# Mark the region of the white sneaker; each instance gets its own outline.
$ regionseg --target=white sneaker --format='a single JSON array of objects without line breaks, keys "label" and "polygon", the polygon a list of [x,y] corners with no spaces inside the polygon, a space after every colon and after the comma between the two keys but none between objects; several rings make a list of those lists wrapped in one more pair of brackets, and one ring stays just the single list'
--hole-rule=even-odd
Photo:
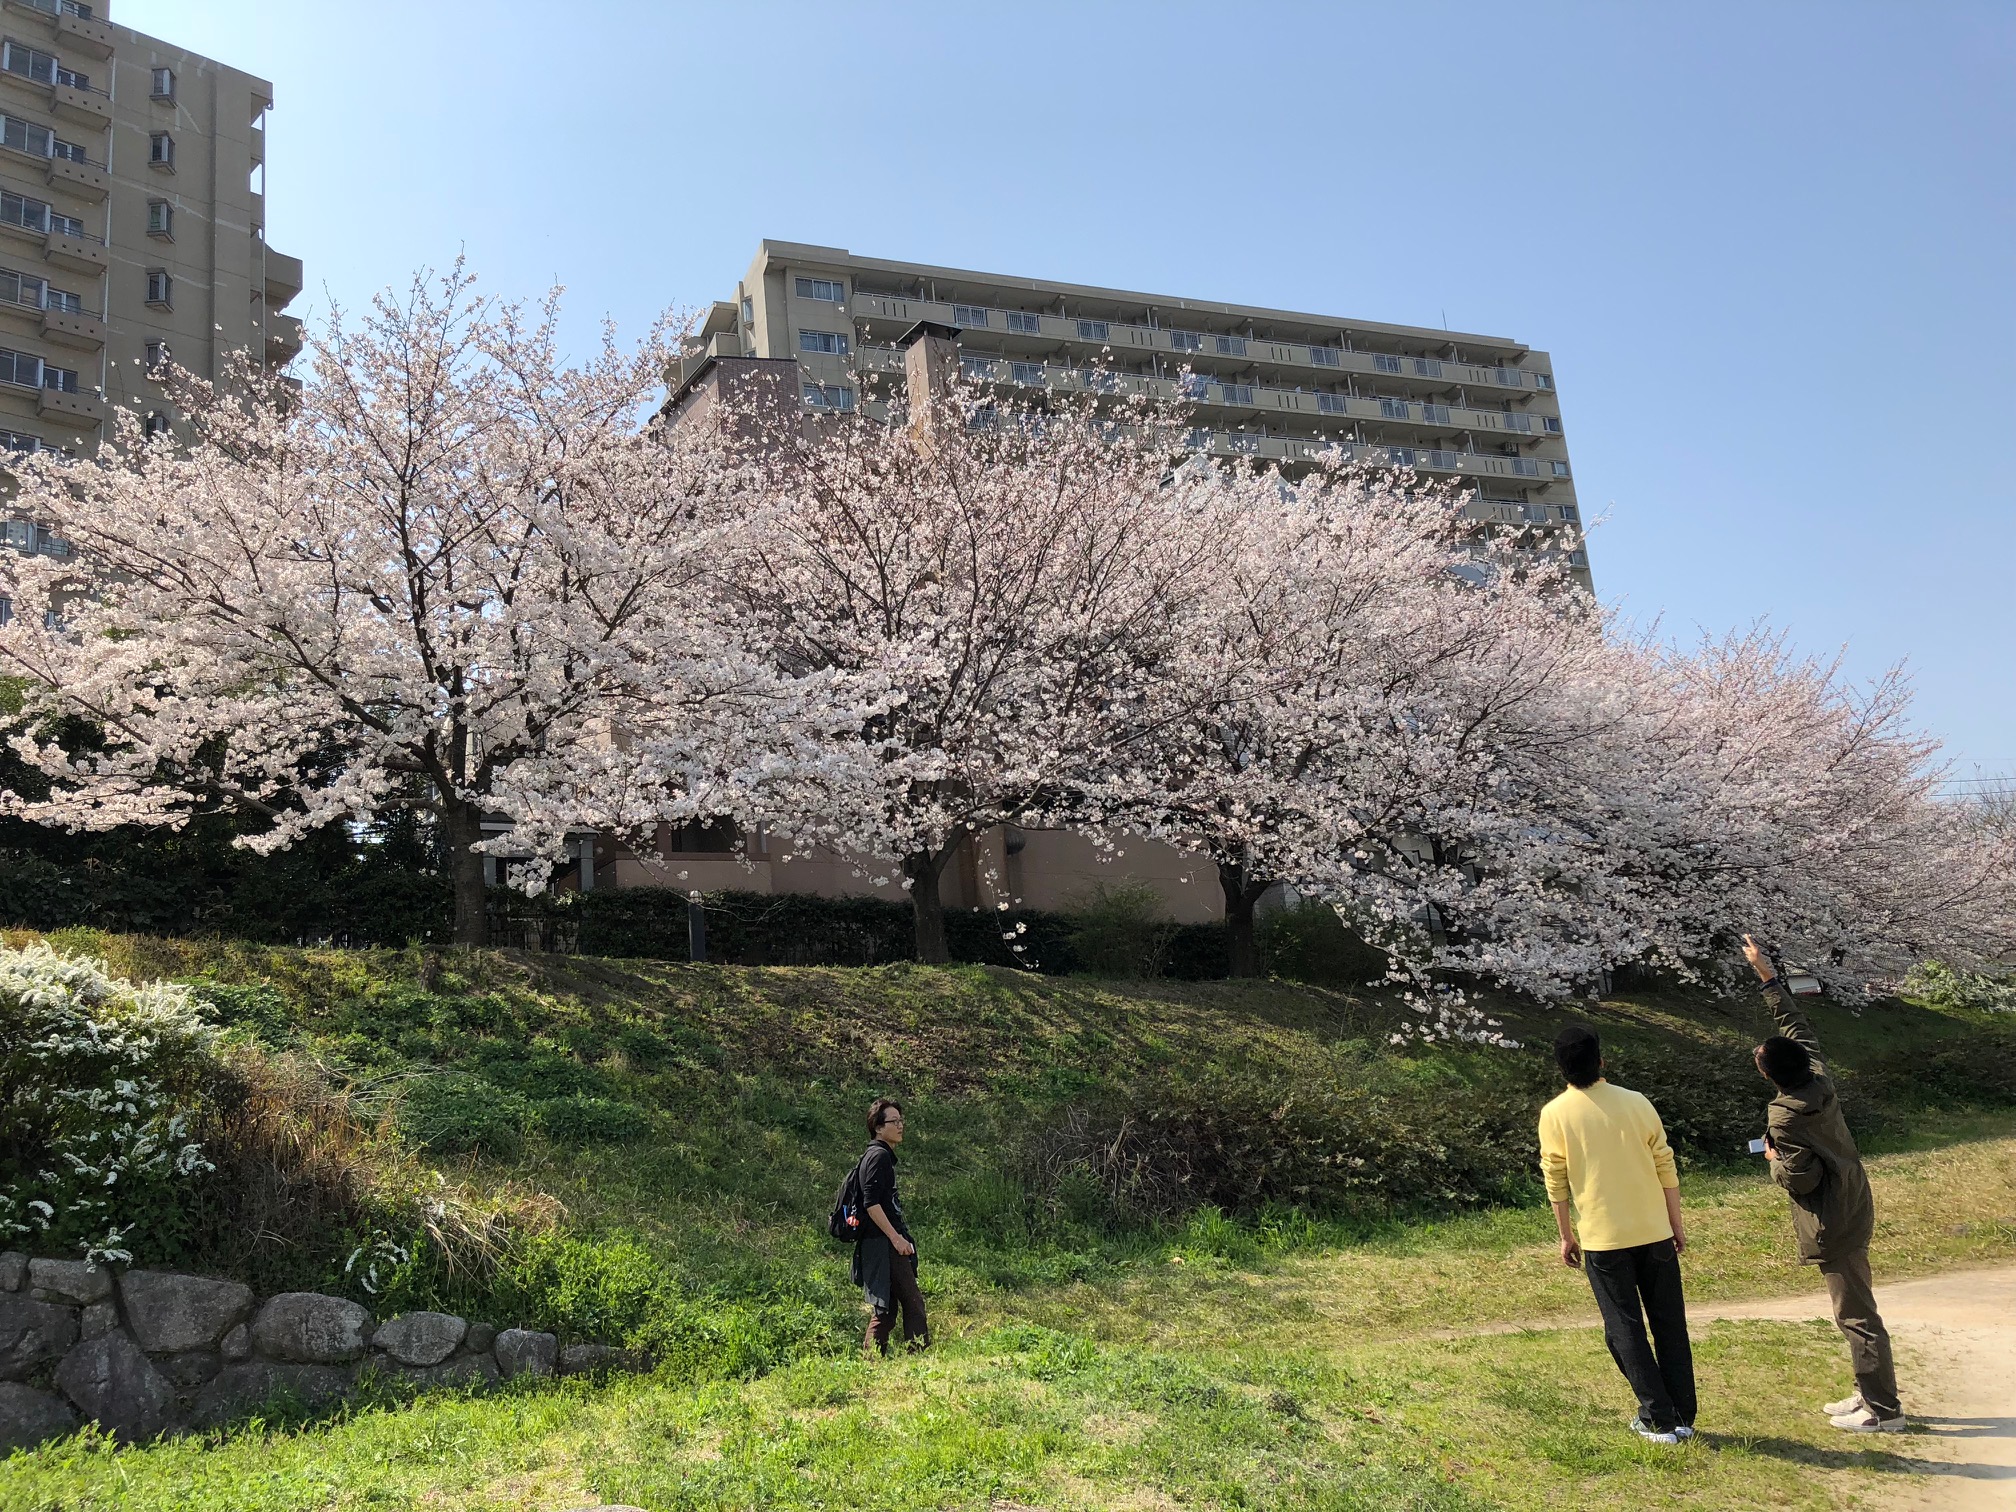
[{"label": "white sneaker", "polygon": [[1673,1431],[1677,1440],[1683,1442],[1695,1438],[1695,1430],[1691,1425],[1677,1425]]},{"label": "white sneaker", "polygon": [[1832,1425],[1840,1430],[1857,1433],[1897,1433],[1905,1431],[1908,1420],[1901,1414],[1888,1418],[1879,1417],[1875,1412],[1864,1406],[1853,1412],[1831,1417]]},{"label": "white sneaker", "polygon": [[1648,1442],[1664,1444],[1676,1444],[1680,1441],[1677,1432],[1672,1430],[1662,1431],[1654,1429],[1641,1418],[1634,1418],[1630,1425],[1633,1432]]},{"label": "white sneaker", "polygon": [[1820,1410],[1826,1416],[1833,1418],[1849,1415],[1865,1409],[1865,1404],[1859,1389],[1848,1397],[1822,1406]]}]

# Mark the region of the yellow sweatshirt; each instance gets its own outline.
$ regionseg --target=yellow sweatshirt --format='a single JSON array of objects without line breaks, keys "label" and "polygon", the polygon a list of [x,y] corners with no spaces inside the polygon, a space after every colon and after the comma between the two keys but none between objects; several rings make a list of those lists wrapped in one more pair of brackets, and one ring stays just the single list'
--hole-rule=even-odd
[{"label": "yellow sweatshirt", "polygon": [[1646,1096],[1599,1080],[1587,1088],[1570,1087],[1543,1107],[1539,1121],[1541,1166],[1550,1201],[1573,1200],[1580,1243],[1585,1250],[1609,1250],[1633,1247],[1673,1237],[1661,1189],[1679,1186],[1674,1159],[1658,1115]]}]

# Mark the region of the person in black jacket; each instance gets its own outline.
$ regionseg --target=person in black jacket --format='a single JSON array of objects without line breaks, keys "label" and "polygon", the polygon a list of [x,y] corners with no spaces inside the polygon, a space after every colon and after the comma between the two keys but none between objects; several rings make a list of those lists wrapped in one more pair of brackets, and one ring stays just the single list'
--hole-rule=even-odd
[{"label": "person in black jacket", "polygon": [[927,1312],[917,1280],[916,1250],[905,1220],[897,1186],[896,1151],[904,1136],[904,1118],[900,1103],[884,1098],[873,1101],[866,1117],[871,1140],[858,1167],[862,1206],[868,1220],[855,1247],[850,1278],[862,1287],[873,1314],[863,1340],[864,1352],[885,1354],[900,1309],[905,1342],[914,1347],[929,1347]]}]

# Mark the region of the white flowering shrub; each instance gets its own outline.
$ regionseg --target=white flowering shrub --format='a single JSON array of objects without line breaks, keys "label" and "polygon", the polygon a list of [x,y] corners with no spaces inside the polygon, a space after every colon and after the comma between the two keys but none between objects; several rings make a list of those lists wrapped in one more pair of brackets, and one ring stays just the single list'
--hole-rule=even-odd
[{"label": "white flowering shrub", "polygon": [[221,1070],[216,1054],[216,1030],[204,1021],[185,987],[164,983],[138,985],[110,976],[102,960],[64,956],[39,943],[21,951],[0,947],[0,1244],[52,1253],[78,1253],[95,1261],[129,1260],[132,1236],[177,1230],[187,1183],[212,1167],[189,1132],[195,1110]]}]

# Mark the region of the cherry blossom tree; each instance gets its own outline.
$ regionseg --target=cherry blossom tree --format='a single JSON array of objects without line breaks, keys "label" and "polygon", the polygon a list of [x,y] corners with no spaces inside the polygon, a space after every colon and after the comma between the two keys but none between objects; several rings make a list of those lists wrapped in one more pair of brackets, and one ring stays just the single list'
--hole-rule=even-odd
[{"label": "cherry blossom tree", "polygon": [[535,886],[578,830],[636,830],[660,820],[733,810],[738,787],[788,763],[801,714],[837,706],[744,645],[707,572],[741,530],[736,467],[708,427],[667,434],[643,424],[671,351],[667,321],[627,351],[608,333],[588,361],[569,366],[557,351],[557,293],[535,309],[478,298],[462,268],[376,301],[361,323],[332,320],[300,389],[246,366],[217,386],[180,378],[186,438],[146,438],[132,414],[117,416],[115,443],[90,462],[34,457],[19,465],[23,506],[77,545],[71,561],[20,563],[14,570],[15,619],[0,632],[0,672],[22,687],[27,704],[11,745],[49,784],[46,794],[6,794],[7,811],[77,828],[177,824],[219,805],[252,810],[271,822],[241,844],[282,848],[315,827],[358,819],[417,790],[445,837],[454,886],[456,943],[484,941],[484,853],[532,857],[516,874]]},{"label": "cherry blossom tree", "polygon": [[737,594],[783,670],[829,674],[887,706],[852,735],[848,757],[773,790],[772,822],[789,833],[884,864],[911,896],[921,959],[947,960],[940,879],[963,841],[1000,823],[1096,826],[1102,811],[1087,796],[1087,777],[1140,734],[1156,680],[1189,637],[1185,619],[1214,572],[1228,530],[1214,490],[1171,468],[1175,444],[1166,416],[1141,412],[1123,420],[1074,406],[1039,415],[960,384],[919,404],[915,425],[893,426],[866,415],[826,426],[807,445],[768,456],[763,509],[731,572]]}]

